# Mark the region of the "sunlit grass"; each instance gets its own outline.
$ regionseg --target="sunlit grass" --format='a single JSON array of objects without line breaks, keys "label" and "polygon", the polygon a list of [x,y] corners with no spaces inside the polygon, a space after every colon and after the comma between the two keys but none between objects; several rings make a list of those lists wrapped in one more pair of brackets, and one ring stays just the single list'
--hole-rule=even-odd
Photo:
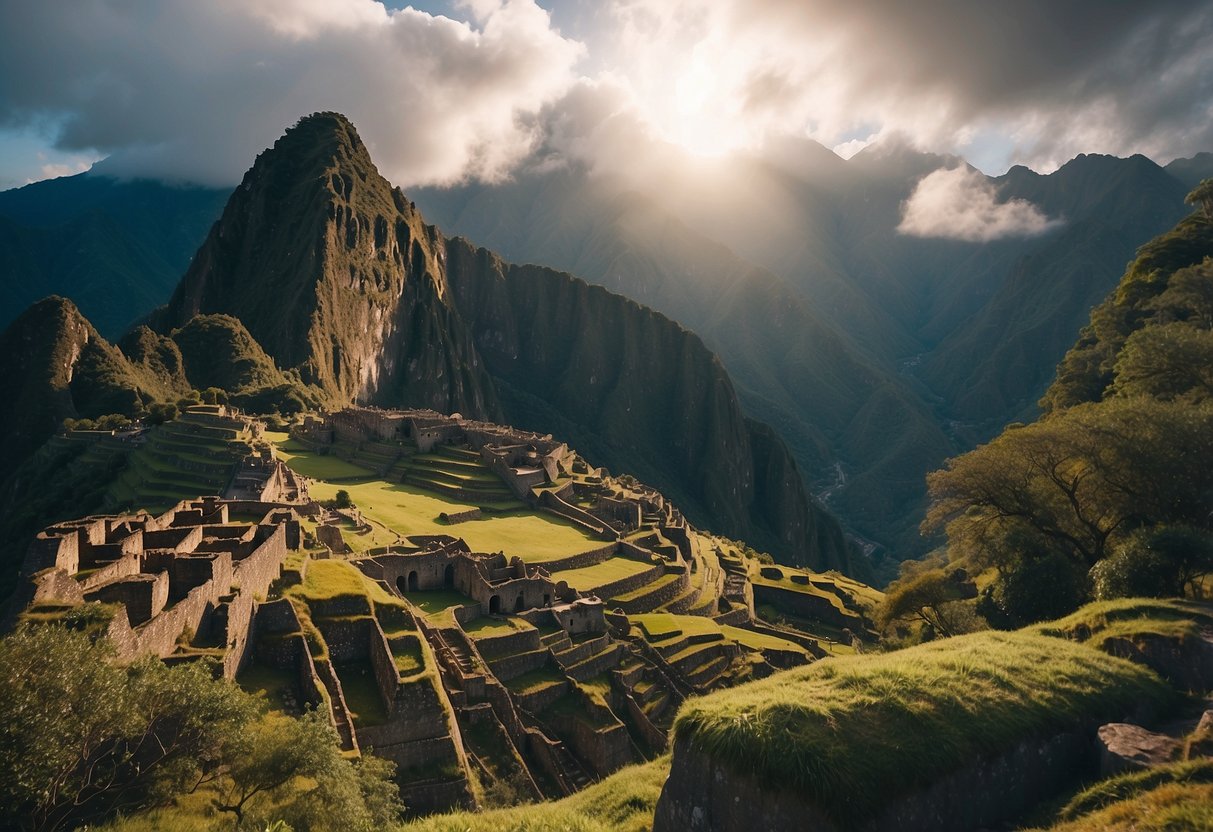
[{"label": "sunlit grass", "polygon": [[664,757],[650,763],[628,767],[572,796],[556,801],[483,812],[463,812],[429,817],[407,825],[403,828],[411,832],[647,832],[651,829],[654,810],[669,769],[669,757]]},{"label": "sunlit grass", "polygon": [[1166,685],[1148,670],[1073,642],[1024,633],[983,633],[950,639],[884,655],[830,659],[731,690],[688,701],[675,720],[676,737],[777,789],[794,789],[843,822],[851,822],[899,794],[928,783],[980,756],[1004,752],[1026,737],[1042,736],[1071,727],[1081,719],[1117,718],[1146,702],[1164,703],[1172,696]]}]

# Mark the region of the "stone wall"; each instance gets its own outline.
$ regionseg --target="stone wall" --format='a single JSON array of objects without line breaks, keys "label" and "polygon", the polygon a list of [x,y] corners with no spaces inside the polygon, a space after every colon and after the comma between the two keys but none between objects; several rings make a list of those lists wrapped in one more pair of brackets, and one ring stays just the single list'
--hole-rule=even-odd
[{"label": "stone wall", "polygon": [[1026,740],[1002,755],[974,760],[961,769],[924,789],[907,794],[881,796],[885,804],[869,819],[857,826],[843,825],[806,798],[794,792],[772,789],[749,773],[738,772],[683,738],[675,743],[671,772],[656,807],[653,832],[747,832],[754,829],[800,829],[828,832],[855,829],[865,832],[960,832],[997,826],[1097,770],[1098,757],[1091,730],[1076,730],[1045,738]]},{"label": "stone wall", "polygon": [[839,609],[828,597],[801,592],[786,588],[758,583],[753,583],[754,604],[768,604],[791,615],[817,620],[835,627],[863,628],[863,622],[860,617],[852,613]]}]

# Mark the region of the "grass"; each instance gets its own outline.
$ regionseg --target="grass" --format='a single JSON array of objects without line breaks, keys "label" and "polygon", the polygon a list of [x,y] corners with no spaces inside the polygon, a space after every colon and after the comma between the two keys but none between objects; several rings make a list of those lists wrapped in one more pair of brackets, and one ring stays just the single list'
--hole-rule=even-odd
[{"label": "grass", "polygon": [[535,629],[532,625],[522,619],[508,618],[497,618],[481,617],[463,625],[463,629],[468,635],[481,638],[510,635],[516,632]]},{"label": "grass", "polygon": [[364,727],[383,724],[387,721],[388,715],[373,672],[369,662],[343,664],[334,668],[341,682],[341,686],[346,702],[357,727]]},{"label": "grass", "polygon": [[1183,641],[1199,636],[1201,627],[1213,625],[1213,608],[1187,601],[1129,598],[1088,604],[1070,616],[1037,627],[1036,631],[1044,635],[1059,636],[1086,642],[1101,649],[1110,639],[1125,638],[1134,641],[1146,636],[1156,636]]},{"label": "grass", "polygon": [[323,601],[346,597],[369,597],[371,590],[378,588],[366,579],[358,569],[345,561],[335,560],[314,560],[308,566],[303,583],[288,589],[286,594],[295,596],[307,601]]},{"label": "grass", "polygon": [[663,757],[646,764],[629,766],[578,793],[560,800],[482,812],[462,812],[428,817],[403,826],[410,832],[647,832],[651,829],[654,810],[669,769],[669,757]]},{"label": "grass", "polygon": [[266,432],[265,437],[275,444],[277,449],[277,456],[298,474],[320,480],[368,478],[373,473],[365,468],[353,464],[333,455],[323,455],[315,453],[284,433]]},{"label": "grass", "polygon": [[652,568],[653,565],[618,557],[614,557],[597,564],[576,569],[563,570],[552,573],[553,581],[565,581],[572,588],[582,592],[590,592],[600,587],[641,573]]},{"label": "grass", "polygon": [[804,654],[804,648],[793,642],[780,638],[728,625],[722,625],[720,628],[725,637],[756,650],[770,649],[791,651]]},{"label": "grass", "polygon": [[532,693],[555,684],[565,683],[567,679],[561,671],[554,667],[543,666],[514,678],[504,684],[516,694],[523,694]]},{"label": "grass", "polygon": [[674,732],[679,742],[692,741],[702,751],[772,787],[798,791],[844,825],[857,823],[878,810],[889,799],[934,781],[979,756],[1003,753],[1027,737],[1052,735],[1083,720],[1116,718],[1146,702],[1169,703],[1173,694],[1152,672],[1078,644],[1024,632],[973,634],[878,656],[829,659],[741,687],[688,701],[675,720]]},{"label": "grass", "polygon": [[237,683],[246,691],[263,700],[271,708],[280,709],[284,707],[283,694],[294,690],[297,685],[297,674],[285,670],[269,667],[252,661],[238,674]]},{"label": "grass", "polygon": [[682,615],[667,613],[650,613],[629,616],[629,620],[643,629],[651,642],[657,642],[683,635],[687,636],[717,634],[721,632],[720,626],[710,618],[700,616]]},{"label": "grass", "polygon": [[[320,456],[289,440],[279,443],[280,455],[293,470],[317,480],[309,491],[317,500],[334,499],[338,490],[346,490],[365,518],[378,528],[362,543],[367,547],[392,544],[397,535],[448,534],[464,539],[475,552],[504,552],[508,557],[517,556],[530,563],[543,563],[599,548],[604,544],[564,518],[522,510],[486,515],[482,518],[452,525],[438,519],[441,513],[454,513],[477,507],[472,504],[444,498],[415,486],[372,479],[369,471],[362,469],[352,475],[339,465],[350,465],[333,456]],[[335,482],[346,476],[362,476],[361,481]],[[275,441],[283,434],[271,434]]]},{"label": "grass", "polygon": [[1128,773],[1103,781],[1083,791],[1069,802],[1058,815],[1058,823],[1048,828],[1049,832],[1206,832],[1213,829],[1213,760],[1206,759],[1192,762],[1176,763],[1143,771]]},{"label": "grass", "polygon": [[454,591],[420,591],[407,593],[404,596],[409,602],[418,608],[427,616],[439,615],[454,607],[459,607],[475,603],[471,598]]}]

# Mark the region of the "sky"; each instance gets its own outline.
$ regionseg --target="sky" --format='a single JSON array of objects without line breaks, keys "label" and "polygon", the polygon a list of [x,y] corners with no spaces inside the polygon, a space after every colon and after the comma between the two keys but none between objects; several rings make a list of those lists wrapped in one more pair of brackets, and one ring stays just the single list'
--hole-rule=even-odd
[{"label": "sky", "polygon": [[[1213,148],[1213,3],[1203,0],[1021,0],[1011,3],[935,0],[430,0],[410,5],[363,0],[10,0],[0,4],[0,189],[83,170],[100,159],[111,174],[232,186],[261,151],[303,114],[336,109],[352,118],[385,176],[403,187],[506,178],[525,165],[581,163],[605,171],[629,169],[672,152],[726,160],[732,153],[762,154],[793,139],[812,139],[844,156],[894,137],[924,150],[959,155],[990,175],[1019,163],[1047,172],[1079,153],[1144,154],[1161,163]],[[982,185],[956,175],[930,183],[933,188],[978,188]],[[1047,228],[1047,220],[1019,211],[1016,221],[1027,228]]]}]

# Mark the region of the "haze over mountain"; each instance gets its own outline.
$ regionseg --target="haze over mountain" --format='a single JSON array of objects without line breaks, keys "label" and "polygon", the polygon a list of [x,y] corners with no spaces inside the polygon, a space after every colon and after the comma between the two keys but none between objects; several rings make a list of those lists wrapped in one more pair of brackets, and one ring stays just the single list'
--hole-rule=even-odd
[{"label": "haze over mountain", "polygon": [[[1046,176],[1018,167],[992,180],[972,171],[944,193],[953,220],[985,197],[990,215],[976,231],[943,226],[922,237],[899,232],[914,201],[936,173],[962,163],[899,146],[870,147],[847,162],[807,141],[792,148],[785,164],[748,160],[722,175],[690,162],[643,186],[573,168],[520,174],[508,183],[415,191],[417,202],[442,228],[484,240],[511,258],[566,268],[654,306],[695,330],[721,355],[749,409],[784,433],[802,466],[853,530],[904,555],[922,550],[917,533],[925,474],[952,453],[970,447],[1013,419],[1031,413],[1053,370],[1095,303],[1111,288],[1136,247],[1183,216],[1187,185],[1148,159],[1081,156]],[[1035,224],[1025,229],[1008,225],[1007,206],[1018,207]]]}]

